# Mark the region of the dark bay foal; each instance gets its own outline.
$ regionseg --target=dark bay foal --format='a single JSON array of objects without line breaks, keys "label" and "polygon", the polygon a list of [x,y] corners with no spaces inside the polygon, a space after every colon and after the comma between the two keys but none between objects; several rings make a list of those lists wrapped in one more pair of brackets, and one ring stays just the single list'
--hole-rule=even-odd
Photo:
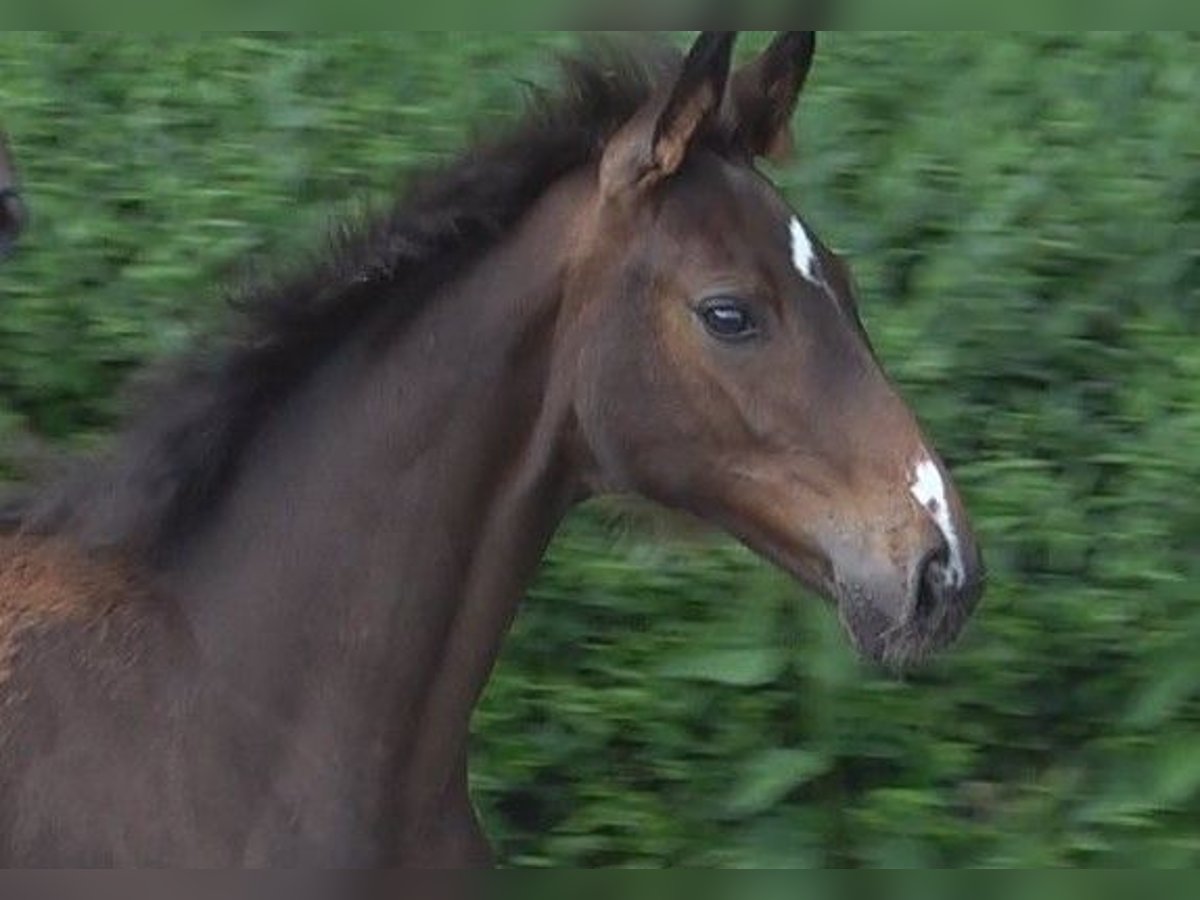
[{"label": "dark bay foal", "polygon": [[507,140],[475,149],[383,215],[348,233],[320,266],[246,297],[247,329],[222,352],[185,362],[110,452],[25,504],[0,542],[0,862],[12,866],[485,867],[491,858],[467,793],[467,747],[470,718],[525,589],[564,514],[589,496],[631,492],[714,521],[836,604],[856,645],[868,656],[902,665],[951,642],[980,596],[980,556],[952,480],[874,356],[857,315],[846,270],[754,166],[756,158],[781,152],[816,46],[812,32],[784,33],[763,57],[730,76],[735,32],[705,32],[686,60],[575,63],[560,97],[540,103]]}]

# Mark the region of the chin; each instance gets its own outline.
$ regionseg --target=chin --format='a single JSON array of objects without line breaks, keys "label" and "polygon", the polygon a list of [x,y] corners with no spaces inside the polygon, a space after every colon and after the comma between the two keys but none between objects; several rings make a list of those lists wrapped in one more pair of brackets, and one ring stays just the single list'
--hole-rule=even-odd
[{"label": "chin", "polygon": [[900,616],[892,615],[869,598],[851,596],[838,602],[839,613],[847,633],[859,654],[872,663],[900,672],[922,665],[957,642],[974,610],[975,601],[940,604],[932,608],[911,610]]}]

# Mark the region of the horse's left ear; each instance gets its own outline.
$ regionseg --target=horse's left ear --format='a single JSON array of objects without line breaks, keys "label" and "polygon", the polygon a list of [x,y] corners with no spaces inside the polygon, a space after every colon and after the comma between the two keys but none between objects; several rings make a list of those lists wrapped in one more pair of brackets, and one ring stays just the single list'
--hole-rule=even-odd
[{"label": "horse's left ear", "polygon": [[621,193],[630,188],[645,188],[676,174],[682,166],[694,140],[718,119],[725,101],[732,69],[732,60],[738,32],[703,32],[686,58],[682,70],[669,95],[661,96],[645,109],[614,138],[607,150],[602,165],[602,177],[606,193]]},{"label": "horse's left ear", "polygon": [[817,32],[813,31],[782,32],[761,57],[740,70],[735,77],[730,97],[731,113],[743,142],[756,156],[780,160],[788,158],[792,151],[791,121],[814,62],[817,43]]}]

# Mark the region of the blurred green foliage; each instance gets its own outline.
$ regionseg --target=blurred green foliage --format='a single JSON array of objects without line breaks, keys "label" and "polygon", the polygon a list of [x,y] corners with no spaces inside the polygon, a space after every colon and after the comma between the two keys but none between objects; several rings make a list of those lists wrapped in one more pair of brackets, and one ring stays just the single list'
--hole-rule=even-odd
[{"label": "blurred green foliage", "polygon": [[[479,716],[475,752],[477,799],[508,863],[527,866],[932,867],[1188,867],[1200,864],[1200,329],[1200,42],[1193,33],[935,33],[841,33],[829,36],[799,128],[802,157],[776,177],[825,238],[855,260],[867,319],[881,354],[955,468],[984,541],[992,576],[988,600],[963,647],[903,681],[859,666],[827,610],[743,551],[717,539],[663,539],[594,508],[576,517],[555,545]],[[345,36],[264,34],[194,37],[100,34],[0,36],[0,113],[23,163],[36,219],[24,251],[0,275],[0,466],[49,441],[82,446],[113,425],[119,384],[141,364],[176,350],[221,314],[220,287],[243,257],[295,253],[351,198],[381,195],[411,166],[439,160],[518,103],[521,79],[546,80],[565,33],[401,33]]]}]

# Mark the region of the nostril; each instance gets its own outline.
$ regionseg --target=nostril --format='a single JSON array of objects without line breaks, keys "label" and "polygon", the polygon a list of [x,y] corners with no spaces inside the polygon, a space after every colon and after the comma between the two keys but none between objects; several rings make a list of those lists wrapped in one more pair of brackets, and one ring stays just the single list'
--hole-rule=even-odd
[{"label": "nostril", "polygon": [[932,618],[936,613],[939,606],[945,598],[946,592],[951,585],[949,558],[949,548],[944,544],[927,553],[917,571],[914,610],[915,617],[920,620]]}]

